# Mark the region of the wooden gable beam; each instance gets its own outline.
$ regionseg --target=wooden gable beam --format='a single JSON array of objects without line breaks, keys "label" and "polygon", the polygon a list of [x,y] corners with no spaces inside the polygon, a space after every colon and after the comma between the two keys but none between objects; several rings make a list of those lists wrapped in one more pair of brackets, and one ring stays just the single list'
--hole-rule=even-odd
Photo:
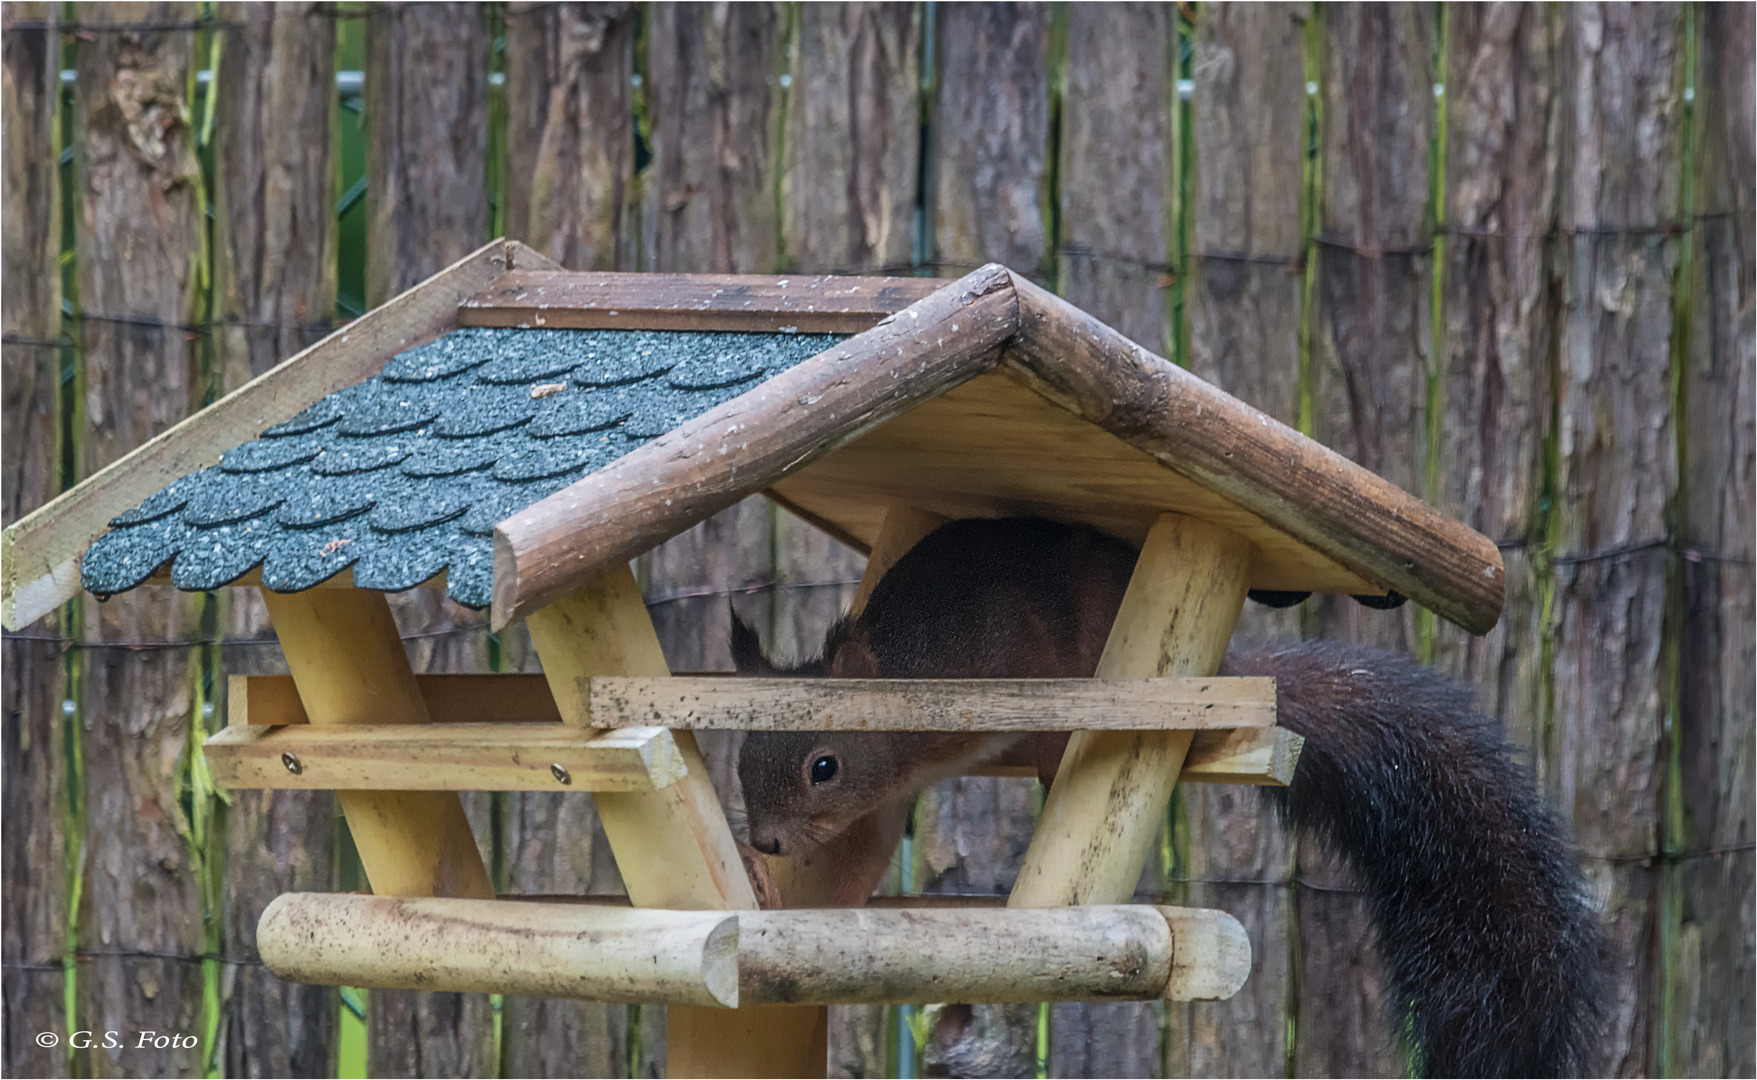
[{"label": "wooden gable beam", "polygon": [[674,535],[894,417],[992,367],[1018,326],[1012,274],[992,263],[944,287],[870,329],[774,377],[500,523],[495,532],[493,624],[498,629]]},{"label": "wooden gable beam", "polygon": [[79,558],[113,518],[136,505],[145,495],[190,472],[215,464],[226,450],[256,438],[265,427],[285,421],[324,396],[376,374],[391,355],[429,340],[457,325],[459,305],[515,265],[555,270],[556,264],[517,241],[495,240],[328,336],[124,456],[0,533],[0,621],[10,630],[28,624],[76,595],[80,587]]},{"label": "wooden gable beam", "polygon": [[1149,351],[1069,303],[1014,274],[1020,328],[1003,361],[1046,398],[1152,455],[1167,467],[1219,493],[1371,581],[1398,592],[1473,633],[1484,634],[1497,623],[1506,592],[1504,566],[1495,543],[1399,487]]}]

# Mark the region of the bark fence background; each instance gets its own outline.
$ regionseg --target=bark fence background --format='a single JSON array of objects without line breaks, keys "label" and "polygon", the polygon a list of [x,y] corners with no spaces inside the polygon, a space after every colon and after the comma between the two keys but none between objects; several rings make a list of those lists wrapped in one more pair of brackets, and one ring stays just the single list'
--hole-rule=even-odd
[{"label": "bark fence background", "polygon": [[[1128,334],[1433,501],[1501,542],[1512,582],[1507,616],[1489,637],[1473,640],[1415,611],[1375,614],[1342,602],[1248,616],[1246,633],[1354,637],[1408,650],[1478,681],[1572,824],[1616,947],[1617,1000],[1601,1070],[1619,1074],[1752,1075],[1753,1053],[1753,123],[1753,8],[1747,5],[577,4],[7,3],[4,36],[4,516],[8,522],[327,331],[500,232],[523,239],[572,268],[766,272],[876,271],[954,275],[993,258],[1028,273]],[[15,1075],[331,1075],[364,1059],[378,1076],[652,1075],[663,1049],[660,1010],[475,995],[350,994],[280,983],[254,960],[255,917],[279,891],[353,887],[359,876],[330,796],[213,790],[196,747],[224,714],[224,673],[281,671],[260,602],[246,590],[189,596],[149,588],[99,605],[87,598],[4,641],[4,1069]],[[1360,897],[1322,853],[1295,843],[1247,790],[1194,787],[1175,801],[1145,890],[1234,912],[1253,935],[1257,970],[1231,1003],[948,1007],[914,1063],[926,1075],[1399,1075]],[[642,584],[675,670],[727,668],[728,600],[783,654],[807,649],[851,596],[861,557],[758,500],[737,506],[642,560]],[[941,785],[921,800],[901,889],[1004,892],[1022,856],[1036,797],[1031,782],[971,778]],[[613,891],[618,879],[587,798],[503,793],[470,799],[479,838],[504,889],[529,892]],[[479,615],[418,594],[395,605],[414,660],[423,671],[520,670],[534,663],[522,633],[489,636]],[[882,1075],[901,1064],[896,1010],[837,1009],[831,1045],[843,1074]],[[34,1033],[75,1028],[198,1032],[200,1048],[118,1053],[37,1048]]]}]

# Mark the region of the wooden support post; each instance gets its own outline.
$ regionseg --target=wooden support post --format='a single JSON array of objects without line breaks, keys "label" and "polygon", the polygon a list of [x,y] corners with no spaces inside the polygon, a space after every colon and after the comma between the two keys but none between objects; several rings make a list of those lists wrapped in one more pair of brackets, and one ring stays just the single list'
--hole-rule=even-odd
[{"label": "wooden support post", "polygon": [[[593,796],[631,900],[636,906],[699,910],[755,910],[757,901],[691,731],[673,732],[688,773],[664,789]],[[664,677],[670,673],[632,572],[622,564],[588,584],[532,613],[526,623],[564,720],[572,724],[590,725],[590,678],[595,675]],[[780,1006],[734,1010],[674,1005],[667,1008],[667,1075],[671,1077],[763,1076],[824,1076],[827,1069],[827,1019],[820,1007]]]},{"label": "wooden support post", "polygon": [[[1194,733],[1186,730],[1157,732],[1077,732],[1071,737],[1008,905],[1016,907],[1127,903],[1133,893]],[[1209,676],[1217,671],[1246,595],[1254,547],[1227,529],[1196,519],[1168,514],[1160,517],[1150,531],[1098,666],[1098,677]]]},{"label": "wooden support post", "polygon": [[851,608],[851,615],[862,611],[874,587],[891,566],[930,533],[950,519],[941,515],[899,503],[893,503],[888,507],[879,533],[872,546],[864,572]]},{"label": "wooden support post", "polygon": [[[429,718],[384,594],[371,590],[317,589],[283,595],[264,588],[263,596],[311,725],[427,723]],[[371,887],[377,894],[492,899],[495,893],[457,794],[437,791],[343,791],[337,795]]]}]

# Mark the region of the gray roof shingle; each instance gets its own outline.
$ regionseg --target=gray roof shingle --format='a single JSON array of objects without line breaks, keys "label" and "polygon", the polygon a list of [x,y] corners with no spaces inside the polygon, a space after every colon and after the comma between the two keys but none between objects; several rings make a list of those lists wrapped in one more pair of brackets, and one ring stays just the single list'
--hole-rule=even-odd
[{"label": "gray roof shingle", "polygon": [[100,596],[130,590],[169,562],[172,584],[189,591],[219,588],[261,565],[263,584],[278,591],[302,591],[352,566],[356,586],[387,591],[408,589],[444,570],[452,599],[478,609],[490,603],[493,525],[628,452],[841,340],[843,335],[466,328],[392,358],[379,375],[329,395],[291,419],[263,430],[261,438],[226,451],[217,465],[177,479],[111,522],[111,530],[91,545],[82,562],[82,585]]}]

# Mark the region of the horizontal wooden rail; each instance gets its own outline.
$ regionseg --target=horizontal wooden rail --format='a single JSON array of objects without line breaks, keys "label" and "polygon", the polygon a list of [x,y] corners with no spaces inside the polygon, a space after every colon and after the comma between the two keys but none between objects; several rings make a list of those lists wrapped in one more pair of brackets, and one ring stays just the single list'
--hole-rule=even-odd
[{"label": "horizontal wooden rail", "polygon": [[267,967],[284,978],[310,983],[724,1006],[930,1001],[999,1002],[1078,1000],[1220,1000],[1235,994],[1248,974],[1252,950],[1241,926],[1227,913],[1212,910],[1130,905],[1057,908],[813,909],[736,912],[675,911],[581,904],[287,893],[269,904],[258,925],[257,944]]},{"label": "horizontal wooden rail", "polygon": [[[1266,786],[1285,786],[1291,782],[1305,741],[1303,737],[1279,726],[1196,732],[1179,776],[1182,781]],[[969,767],[964,775],[1037,777],[1039,773],[1033,746],[1026,742],[994,761]]]},{"label": "horizontal wooden rail", "polygon": [[[417,686],[427,706],[430,721],[436,724],[531,722],[564,722],[543,674],[431,674],[416,676]],[[291,676],[236,676],[229,676],[227,720],[230,725],[278,726],[308,723],[308,717]]]},{"label": "horizontal wooden rail", "polygon": [[991,731],[1214,729],[1271,726],[1276,718],[1275,680],[1264,677],[1118,680],[1074,679],[867,680],[595,677],[591,682],[592,723],[607,728],[654,726],[700,730]]},{"label": "horizontal wooden rail", "polygon": [[621,792],[669,786],[685,775],[685,765],[667,729],[633,728],[607,733],[560,724],[491,724],[414,724],[264,727],[231,725],[209,738],[202,746],[211,772],[221,787],[257,789],[582,791]]},{"label": "horizontal wooden rail", "polygon": [[[1186,781],[1284,786],[1291,780],[1303,743],[1302,737],[1276,726],[1244,726],[1247,707],[1251,725],[1272,722],[1275,709],[1272,679],[1154,680],[1171,685],[1142,692],[1181,696],[1185,707],[1209,703],[1204,685],[1220,684],[1233,700],[1214,708],[1235,711],[1234,726],[1197,731],[1181,777]],[[475,675],[420,675],[415,678],[433,725],[558,723],[562,720],[545,677],[537,674],[483,674]],[[231,725],[278,726],[306,724],[308,719],[290,676],[231,676],[228,691],[228,720]],[[1000,696],[1029,697],[1037,704],[1029,730],[1070,730],[1100,722],[1110,727],[1117,712],[1094,717],[1059,713],[1056,701],[1043,695],[1055,687],[1084,684],[1075,693],[1102,693],[1088,688],[1108,685],[1088,680],[972,680],[975,688],[1008,687]],[[694,676],[656,681],[680,684],[710,684],[716,697],[764,682],[784,682],[790,690],[811,686],[852,687],[856,681],[820,683],[804,680],[758,680],[724,676]],[[970,775],[1036,775],[1035,759],[1023,751],[970,769]],[[445,790],[488,789],[451,775],[451,766],[429,759],[423,767],[421,788]],[[761,730],[800,725],[799,713],[751,709],[746,729]],[[886,680],[858,683],[885,694],[933,684]],[[270,784],[236,783],[230,786],[324,787],[317,783],[289,783],[268,769]],[[827,711],[814,722],[819,730],[848,720],[850,713]],[[718,723],[695,724],[688,716],[671,716],[662,726],[676,728],[724,726]],[[475,735],[453,734],[448,745],[476,737],[498,746],[496,732],[485,730]],[[957,707],[940,702],[936,707],[955,723]],[[582,745],[594,738],[589,729],[576,729]],[[625,684],[635,680],[599,678],[592,683]],[[540,784],[511,790],[556,790]],[[406,737],[412,746],[426,737],[412,734]],[[1161,718],[1155,726],[1177,726],[1175,715],[1171,724]],[[967,685],[947,680],[941,687]]]},{"label": "horizontal wooden rail", "polygon": [[859,333],[931,294],[954,279],[795,275],[777,276],[513,270],[461,304],[458,321],[465,326],[636,329],[650,330]]}]

